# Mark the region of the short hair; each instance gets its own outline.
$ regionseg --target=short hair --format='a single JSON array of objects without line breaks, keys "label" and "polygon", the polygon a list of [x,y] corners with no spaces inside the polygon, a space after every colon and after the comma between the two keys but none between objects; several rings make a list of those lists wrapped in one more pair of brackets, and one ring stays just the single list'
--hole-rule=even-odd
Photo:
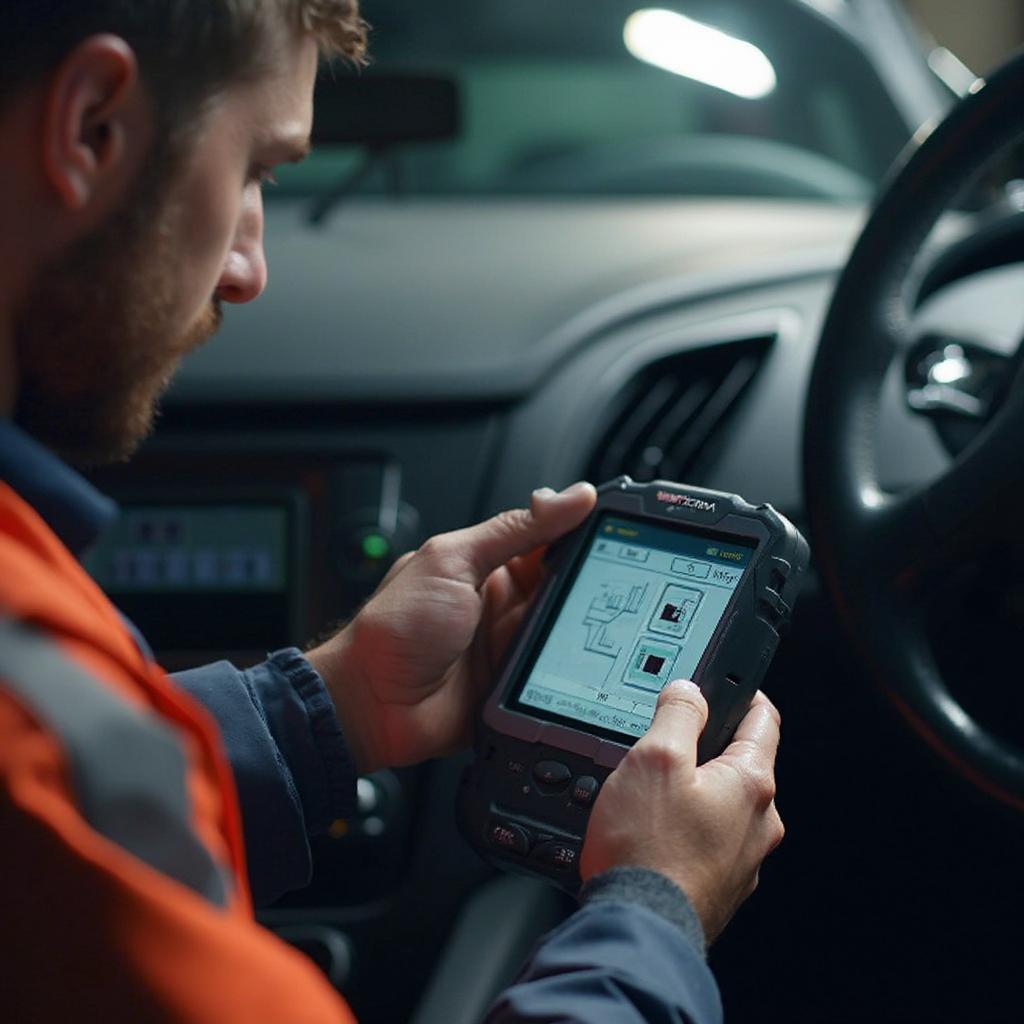
[{"label": "short hair", "polygon": [[341,57],[358,66],[365,60],[367,27],[359,15],[358,0],[4,0],[0,8],[0,109],[19,90],[53,69],[79,43],[96,33],[111,33],[124,39],[136,52],[142,79],[152,94],[163,130],[171,131],[195,119],[204,101],[233,82],[256,77],[267,65],[275,38],[289,30],[314,36],[324,57]]}]

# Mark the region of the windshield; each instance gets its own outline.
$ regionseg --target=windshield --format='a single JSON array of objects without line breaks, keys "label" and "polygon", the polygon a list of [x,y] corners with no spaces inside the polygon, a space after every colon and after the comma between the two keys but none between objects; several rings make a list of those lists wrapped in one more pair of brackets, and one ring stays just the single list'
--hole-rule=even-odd
[{"label": "windshield", "polygon": [[427,4],[404,0],[364,0],[363,11],[372,28],[373,65],[362,77],[424,73],[451,79],[457,92],[458,128],[453,137],[432,142],[397,143],[368,156],[365,146],[321,144],[310,162],[281,174],[278,194],[304,194],[337,188],[344,194],[401,194],[427,196],[501,196],[736,195],[859,201],[870,195],[909,133],[871,64],[854,40],[801,0],[712,0],[669,3],[650,9],[633,0],[454,0]]}]

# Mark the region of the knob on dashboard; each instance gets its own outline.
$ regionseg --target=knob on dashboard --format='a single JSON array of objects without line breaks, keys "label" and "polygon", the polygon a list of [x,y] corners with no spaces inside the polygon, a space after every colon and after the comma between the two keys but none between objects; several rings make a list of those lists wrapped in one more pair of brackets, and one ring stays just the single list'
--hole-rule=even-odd
[{"label": "knob on dashboard", "polygon": [[420,516],[414,507],[401,500],[402,480],[401,465],[386,458],[367,459],[341,465],[332,473],[330,488],[332,523],[330,557],[350,596],[358,599],[374,588],[397,558],[419,544]]},{"label": "knob on dashboard", "polygon": [[334,531],[332,547],[332,559],[336,568],[348,582],[377,583],[398,557],[417,546],[419,542],[420,516],[413,506],[400,502],[390,522],[382,523],[379,509],[372,507],[358,509],[339,521]]}]

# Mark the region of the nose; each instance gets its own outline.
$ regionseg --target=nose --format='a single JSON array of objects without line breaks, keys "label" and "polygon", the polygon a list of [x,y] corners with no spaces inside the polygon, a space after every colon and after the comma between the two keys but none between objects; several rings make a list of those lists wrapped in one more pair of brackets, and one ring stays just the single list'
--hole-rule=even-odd
[{"label": "nose", "polygon": [[251,302],[263,292],[267,282],[267,267],[263,244],[263,214],[262,193],[259,185],[254,183],[245,192],[235,236],[225,261],[216,291],[217,296],[224,301],[237,304]]}]

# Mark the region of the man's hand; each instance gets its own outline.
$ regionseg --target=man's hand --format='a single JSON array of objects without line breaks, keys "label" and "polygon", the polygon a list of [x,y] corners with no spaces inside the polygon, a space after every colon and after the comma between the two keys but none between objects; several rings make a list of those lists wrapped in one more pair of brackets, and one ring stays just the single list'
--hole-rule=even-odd
[{"label": "man's hand", "polygon": [[558,494],[548,488],[533,493],[531,508],[508,511],[476,526],[431,538],[416,552],[405,556],[393,567],[371,599],[342,632],[306,655],[329,687],[344,735],[360,771],[407,764],[448,753],[470,743],[473,714],[493,681],[498,663],[539,581],[543,548],[582,522],[594,506],[597,492],[590,484],[578,484]]},{"label": "man's hand", "polygon": [[767,698],[759,692],[730,745],[719,757],[696,767],[697,740],[707,720],[707,705],[697,686],[688,682],[674,682],[662,691],[652,725],[605,782],[592,813],[581,860],[581,874],[584,880],[607,869],[626,865],[648,867],[666,876],[685,890],[702,922],[708,943],[715,938],[756,886],[760,864],[783,838],[784,829],[775,805],[774,763],[779,740],[779,714]]}]

